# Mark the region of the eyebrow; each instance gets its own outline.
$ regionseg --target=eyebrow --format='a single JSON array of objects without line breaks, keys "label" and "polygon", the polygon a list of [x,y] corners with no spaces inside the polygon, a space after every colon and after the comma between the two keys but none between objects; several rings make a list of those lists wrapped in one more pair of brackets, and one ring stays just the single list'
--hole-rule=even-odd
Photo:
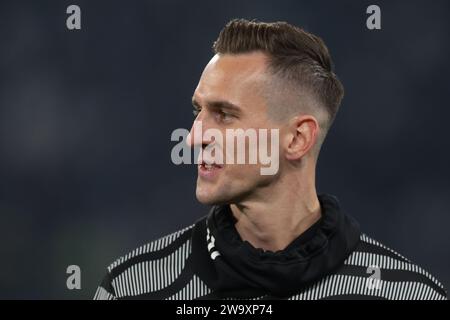
[{"label": "eyebrow", "polygon": [[[214,101],[208,102],[207,101],[206,106],[210,108],[215,109],[227,110],[232,111],[236,113],[241,113],[242,109],[238,106],[230,102],[223,100],[216,100],[218,101]],[[200,107],[200,103],[194,98],[192,98],[192,105],[195,107]]]}]

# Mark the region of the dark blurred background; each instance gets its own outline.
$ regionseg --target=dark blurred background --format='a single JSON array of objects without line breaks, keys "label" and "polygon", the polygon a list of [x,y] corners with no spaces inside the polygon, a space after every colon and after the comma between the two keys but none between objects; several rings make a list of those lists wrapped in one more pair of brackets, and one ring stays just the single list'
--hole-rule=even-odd
[{"label": "dark blurred background", "polygon": [[[358,219],[366,233],[386,243],[425,268],[450,287],[450,238],[449,234],[450,156],[448,139],[450,51],[449,45],[450,5],[448,1],[183,1],[179,0],[115,1],[24,1],[2,0],[0,6],[0,298],[91,298],[111,262],[137,246],[188,225],[208,211],[195,200],[196,166],[176,166],[171,163],[170,152],[175,143],[169,140],[174,128],[190,128],[193,119],[190,100],[204,66],[212,56],[211,45],[226,21],[238,17],[268,21],[285,20],[323,37],[333,56],[337,73],[345,85],[346,95],[336,122],[321,153],[318,170],[318,191],[335,194],[346,211]],[[374,3],[381,7],[382,30],[371,31],[366,28],[366,7]],[[81,6],[81,30],[69,31],[66,27],[66,9],[71,3]],[[82,290],[66,289],[66,267],[73,264],[81,266]]]}]

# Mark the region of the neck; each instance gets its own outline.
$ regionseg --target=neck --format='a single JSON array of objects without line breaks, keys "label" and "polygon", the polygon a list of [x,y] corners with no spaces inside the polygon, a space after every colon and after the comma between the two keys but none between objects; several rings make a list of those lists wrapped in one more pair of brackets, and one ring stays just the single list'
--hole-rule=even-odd
[{"label": "neck", "polygon": [[[267,187],[266,190],[258,190],[259,194],[241,202],[230,205],[231,210],[237,221],[235,226],[242,239],[249,242],[253,247],[273,251],[283,250],[295,239],[321,218],[321,210],[315,187],[315,180],[313,174],[307,177],[301,172],[291,172],[277,180],[274,184]],[[287,192],[287,190],[295,190],[295,192]]]}]

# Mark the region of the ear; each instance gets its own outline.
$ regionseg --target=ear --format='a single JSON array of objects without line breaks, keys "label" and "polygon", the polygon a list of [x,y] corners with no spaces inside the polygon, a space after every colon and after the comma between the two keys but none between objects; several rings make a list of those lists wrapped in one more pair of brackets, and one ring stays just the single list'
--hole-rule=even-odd
[{"label": "ear", "polygon": [[289,125],[286,144],[285,155],[288,160],[299,160],[313,148],[317,141],[319,134],[320,127],[317,120],[314,116],[310,115],[303,115],[292,118]]}]

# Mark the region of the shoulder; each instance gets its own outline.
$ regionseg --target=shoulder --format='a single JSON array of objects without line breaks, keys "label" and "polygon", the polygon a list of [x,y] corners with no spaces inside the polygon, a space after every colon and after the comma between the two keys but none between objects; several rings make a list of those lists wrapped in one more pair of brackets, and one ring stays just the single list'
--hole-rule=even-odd
[{"label": "shoulder", "polygon": [[445,289],[441,283],[430,273],[410,260],[389,247],[370,237],[365,234],[361,234],[359,243],[356,248],[345,261],[342,270],[345,275],[356,281],[359,277],[365,277],[365,282],[358,290],[356,283],[354,289],[362,294],[367,295],[375,296],[386,299],[446,299],[447,294]]},{"label": "shoulder", "polygon": [[335,272],[326,276],[316,283],[308,287],[299,294],[295,295],[290,299],[332,299],[376,299],[399,300],[447,300],[447,294],[443,286],[434,276],[405,257],[392,249],[365,234],[360,234],[360,240],[356,247]]},{"label": "shoulder", "polygon": [[137,296],[150,292],[158,291],[170,285],[179,277],[192,250],[191,237],[194,224],[182,229],[164,236],[141,246],[129,252],[116,260],[107,267],[107,274],[98,289],[93,299],[110,299]]},{"label": "shoulder", "polygon": [[113,274],[120,272],[125,268],[138,262],[163,258],[169,256],[173,253],[178,251],[183,248],[188,251],[190,250],[191,232],[194,225],[191,225],[182,229],[159,238],[141,246],[116,259],[113,263],[108,266],[108,271]]}]

